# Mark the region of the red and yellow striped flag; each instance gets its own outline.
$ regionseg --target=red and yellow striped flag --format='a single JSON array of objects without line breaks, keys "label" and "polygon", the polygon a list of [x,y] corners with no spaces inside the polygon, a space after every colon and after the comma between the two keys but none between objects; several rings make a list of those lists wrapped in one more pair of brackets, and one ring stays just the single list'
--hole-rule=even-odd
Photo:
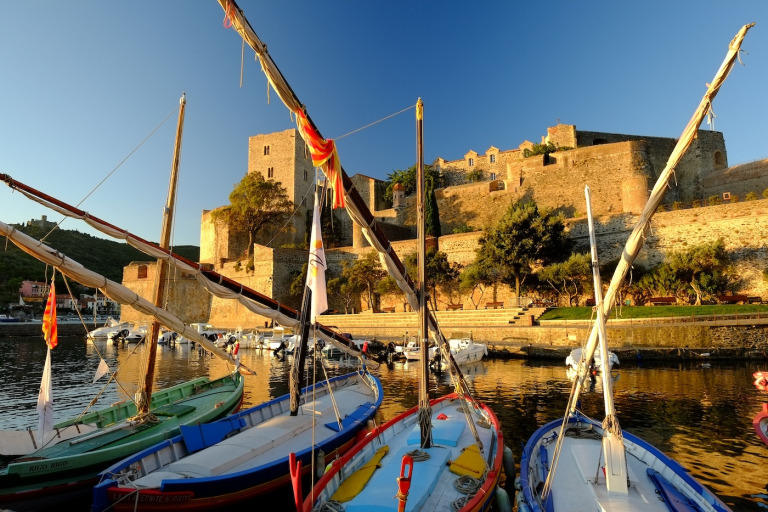
[{"label": "red and yellow striped flag", "polygon": [[57,346],[58,340],[57,326],[56,309],[56,299],[54,282],[52,278],[50,290],[46,305],[45,312],[43,317],[42,328],[47,345],[48,345],[49,349],[53,349]]}]

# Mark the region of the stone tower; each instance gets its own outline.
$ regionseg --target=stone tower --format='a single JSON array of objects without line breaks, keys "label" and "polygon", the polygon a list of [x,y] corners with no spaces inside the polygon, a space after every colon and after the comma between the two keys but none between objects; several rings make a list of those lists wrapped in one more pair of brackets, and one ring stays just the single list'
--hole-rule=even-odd
[{"label": "stone tower", "polygon": [[311,212],[313,207],[315,170],[305,148],[305,143],[295,128],[280,132],[251,136],[249,140],[248,173],[260,172],[266,179],[273,179],[280,182],[286,189],[289,197],[299,208],[291,220],[293,232],[283,233],[276,238],[271,246],[276,247],[286,244],[302,244],[305,238],[307,211]]},{"label": "stone tower", "polygon": [[396,183],[393,188],[393,208],[397,209],[405,207],[406,203],[405,198],[405,189],[403,185],[399,183]]}]

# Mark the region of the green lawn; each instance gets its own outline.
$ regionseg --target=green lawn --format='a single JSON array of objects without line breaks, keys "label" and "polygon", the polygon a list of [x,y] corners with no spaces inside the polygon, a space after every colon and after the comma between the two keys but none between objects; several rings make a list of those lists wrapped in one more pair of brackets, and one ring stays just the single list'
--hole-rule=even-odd
[{"label": "green lawn", "polygon": [[[625,306],[621,308],[621,314],[618,318],[628,319],[633,318],[642,318],[688,316],[717,315],[758,313],[764,313],[768,316],[768,305],[753,305],[714,305],[692,306]],[[560,307],[551,310],[542,315],[538,320],[589,320],[592,314],[592,307]],[[616,309],[611,313],[611,318],[617,318]]]}]

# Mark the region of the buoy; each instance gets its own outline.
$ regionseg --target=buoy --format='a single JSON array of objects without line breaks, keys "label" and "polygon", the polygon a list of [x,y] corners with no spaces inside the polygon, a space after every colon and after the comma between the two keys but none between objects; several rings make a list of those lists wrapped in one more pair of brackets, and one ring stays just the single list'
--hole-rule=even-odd
[{"label": "buoy", "polygon": [[526,503],[523,491],[518,491],[516,494],[517,512],[532,512],[530,506]]},{"label": "buoy", "polygon": [[506,476],[506,481],[505,486],[507,493],[511,494],[514,490],[514,483],[516,479],[516,471],[513,453],[509,447],[505,445],[503,452],[503,459],[502,459],[504,471]]},{"label": "buoy", "polygon": [[502,487],[497,487],[495,495],[496,501],[496,508],[501,512],[512,512],[512,505],[508,494]]}]

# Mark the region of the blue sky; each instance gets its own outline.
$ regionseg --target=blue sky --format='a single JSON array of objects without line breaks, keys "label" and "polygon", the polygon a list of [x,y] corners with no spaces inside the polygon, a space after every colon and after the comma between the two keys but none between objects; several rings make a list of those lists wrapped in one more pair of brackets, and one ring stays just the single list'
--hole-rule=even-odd
[{"label": "blue sky", "polygon": [[[768,157],[768,100],[768,5],[765,1],[711,2],[417,2],[289,2],[240,0],[240,6],[325,137],[334,138],[414,104],[419,96],[425,101],[425,160],[461,158],[470,148],[482,153],[491,146],[510,150],[526,139],[536,141],[558,120],[585,130],[678,137],[725,55],[728,43],[744,23],[757,22],[743,43],[745,67],[737,65],[714,104],[717,130],[724,132],[730,164]],[[232,187],[246,173],[248,136],[292,128],[287,110],[273,92],[268,105],[265,79],[250,50],[246,50],[243,88],[239,87],[241,40],[233,30],[222,28],[223,11],[216,1],[0,2],[0,172],[76,205],[175,108],[183,90],[188,97],[174,244],[199,244],[200,212],[225,204]],[[159,239],[161,209],[166,197],[176,123],[175,113],[81,207],[87,211],[150,240]],[[381,178],[416,161],[413,110],[338,141],[341,161],[349,174],[361,173]],[[57,215],[0,186],[0,220],[7,223]],[[81,221],[67,220],[62,227],[91,232]]]}]

